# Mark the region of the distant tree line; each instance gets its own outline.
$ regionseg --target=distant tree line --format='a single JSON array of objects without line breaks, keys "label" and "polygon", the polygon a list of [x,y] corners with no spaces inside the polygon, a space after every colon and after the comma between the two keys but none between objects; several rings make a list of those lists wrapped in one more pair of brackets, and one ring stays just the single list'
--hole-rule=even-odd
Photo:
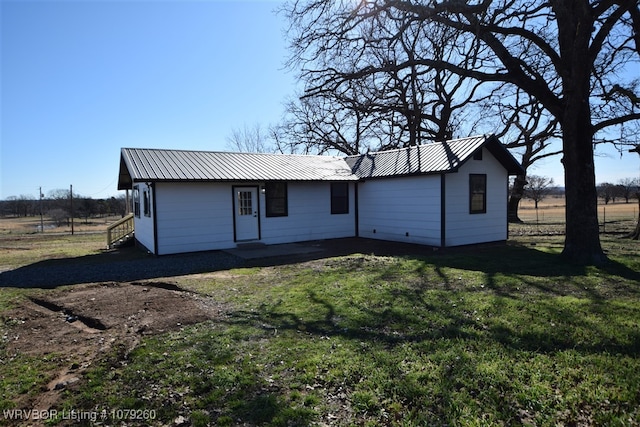
[{"label": "distant tree line", "polygon": [[38,197],[27,195],[9,196],[4,200],[0,200],[0,217],[24,217],[44,215],[60,225],[68,221],[73,213],[73,218],[80,218],[86,221],[90,218],[117,215],[124,215],[126,211],[126,202],[124,196],[112,197],[104,199],[94,199],[73,193],[73,205],[70,190],[56,189],[48,192],[46,196]]},{"label": "distant tree line", "polygon": [[619,180],[617,184],[609,183],[608,182],[602,183],[597,186],[598,196],[607,204],[610,202],[614,203],[618,200],[624,199],[625,203],[629,203],[630,199],[636,198],[640,199],[640,179],[636,178],[626,178]]},{"label": "distant tree line", "polygon": [[[619,180],[617,184],[606,182],[597,185],[597,190],[598,196],[605,204],[614,203],[618,200],[624,200],[625,203],[629,203],[633,199],[640,201],[640,178],[624,178]],[[548,196],[564,196],[564,190],[562,187],[554,186],[553,178],[531,175],[525,177],[525,182],[522,196],[535,202],[535,208],[538,208],[538,203]],[[519,177],[517,177],[509,183],[511,192],[515,182]],[[512,222],[521,222],[517,216]]]}]

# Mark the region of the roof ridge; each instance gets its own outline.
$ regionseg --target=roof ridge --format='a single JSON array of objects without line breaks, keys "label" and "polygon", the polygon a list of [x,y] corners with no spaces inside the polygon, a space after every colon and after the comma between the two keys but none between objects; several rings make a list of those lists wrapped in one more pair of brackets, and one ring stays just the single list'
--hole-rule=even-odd
[{"label": "roof ridge", "polygon": [[359,157],[368,154],[376,154],[396,152],[402,151],[409,150],[413,148],[419,148],[436,145],[441,145],[445,143],[449,143],[456,142],[478,138],[485,138],[486,141],[492,136],[489,134],[479,134],[472,136],[464,137],[442,141],[434,141],[412,146],[396,148],[386,150],[376,151],[353,155],[345,156],[348,157]]},{"label": "roof ridge", "polygon": [[265,156],[310,157],[319,157],[319,156],[327,158],[342,158],[341,156],[321,154],[309,154],[287,153],[275,153],[253,152],[232,151],[212,150],[177,149],[165,148],[152,148],[130,147],[122,147],[121,150],[131,150],[152,151],[173,152],[196,153],[221,154],[230,154],[249,155],[256,156],[256,155]]}]

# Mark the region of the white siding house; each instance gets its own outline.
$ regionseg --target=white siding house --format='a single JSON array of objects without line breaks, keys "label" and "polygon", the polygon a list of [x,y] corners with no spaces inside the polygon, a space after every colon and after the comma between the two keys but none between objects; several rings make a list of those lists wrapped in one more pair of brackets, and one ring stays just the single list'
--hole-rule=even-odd
[{"label": "white siding house", "polygon": [[[443,246],[457,246],[483,242],[502,241],[507,239],[508,229],[507,225],[508,173],[496,159],[488,153],[488,149],[482,149],[481,160],[470,160],[460,167],[459,172],[444,175],[445,183],[444,201],[445,211],[443,222],[445,226],[444,241]],[[486,176],[485,212],[472,213],[470,205],[470,179],[471,175]]]},{"label": "white siding house", "polygon": [[360,178],[358,185],[359,221],[359,235],[364,237],[445,247],[507,240],[507,223],[508,175],[525,173],[518,163],[494,136],[479,136],[438,143],[433,143],[401,149],[349,157],[347,161],[355,174]]},{"label": "white siding house", "polygon": [[440,176],[410,176],[391,179],[382,179],[366,181],[358,184],[359,208],[359,236],[368,238],[415,243],[433,246],[440,246],[441,225],[440,188]]},{"label": "white siding house", "polygon": [[273,244],[357,236],[443,247],[507,240],[507,181],[510,174],[522,173],[522,168],[494,136],[480,136],[402,149],[344,157],[138,149],[122,149],[118,189],[133,189],[136,242],[157,255],[232,248],[243,242]]}]

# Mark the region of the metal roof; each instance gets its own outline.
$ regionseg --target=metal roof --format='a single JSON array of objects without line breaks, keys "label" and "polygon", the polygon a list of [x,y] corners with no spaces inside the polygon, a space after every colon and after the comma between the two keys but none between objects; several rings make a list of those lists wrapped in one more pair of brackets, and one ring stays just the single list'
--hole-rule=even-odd
[{"label": "metal roof", "polygon": [[275,181],[281,180],[292,181],[353,181],[358,180],[342,157],[310,155],[297,155],[249,153],[148,149],[122,148],[118,189],[130,188],[132,182],[148,181],[152,182],[167,181]]},{"label": "metal roof", "polygon": [[520,165],[494,135],[483,135],[441,142],[437,142],[393,150],[365,154],[347,157],[346,161],[357,176],[362,179],[425,174],[455,172],[484,145],[505,167],[510,174],[517,174],[524,173]]},{"label": "metal roof", "polygon": [[123,148],[121,152],[120,169],[118,183],[118,190],[130,188],[133,182],[185,181],[356,181],[360,179],[454,172],[482,147],[486,147],[511,174],[525,174],[521,166],[495,136],[482,135],[443,142],[432,143],[405,148],[346,157],[252,153],[224,152]]}]

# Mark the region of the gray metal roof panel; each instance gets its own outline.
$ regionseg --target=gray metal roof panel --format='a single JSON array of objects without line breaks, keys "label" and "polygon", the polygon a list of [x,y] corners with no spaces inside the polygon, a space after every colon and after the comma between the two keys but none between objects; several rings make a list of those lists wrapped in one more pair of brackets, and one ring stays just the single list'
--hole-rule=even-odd
[{"label": "gray metal roof panel", "polygon": [[225,152],[122,148],[118,189],[130,188],[133,181],[266,181],[272,180],[293,181],[354,181],[361,179],[454,172],[479,149],[484,146],[502,163],[510,174],[524,174],[521,166],[495,136],[482,135],[443,142],[430,143],[418,146],[346,157]]},{"label": "gray metal roof panel", "polygon": [[250,153],[218,152],[150,149],[123,148],[121,155],[132,181],[230,181],[277,180],[300,181],[327,181],[348,180],[353,181],[358,180],[342,157]]},{"label": "gray metal roof panel", "polygon": [[355,174],[360,178],[378,178],[409,175],[443,173],[455,171],[485,144],[490,145],[492,153],[500,155],[499,159],[505,166],[510,173],[515,173],[521,170],[520,166],[494,136],[481,135],[442,142],[437,142],[387,151],[370,153],[347,157],[347,162]]}]

